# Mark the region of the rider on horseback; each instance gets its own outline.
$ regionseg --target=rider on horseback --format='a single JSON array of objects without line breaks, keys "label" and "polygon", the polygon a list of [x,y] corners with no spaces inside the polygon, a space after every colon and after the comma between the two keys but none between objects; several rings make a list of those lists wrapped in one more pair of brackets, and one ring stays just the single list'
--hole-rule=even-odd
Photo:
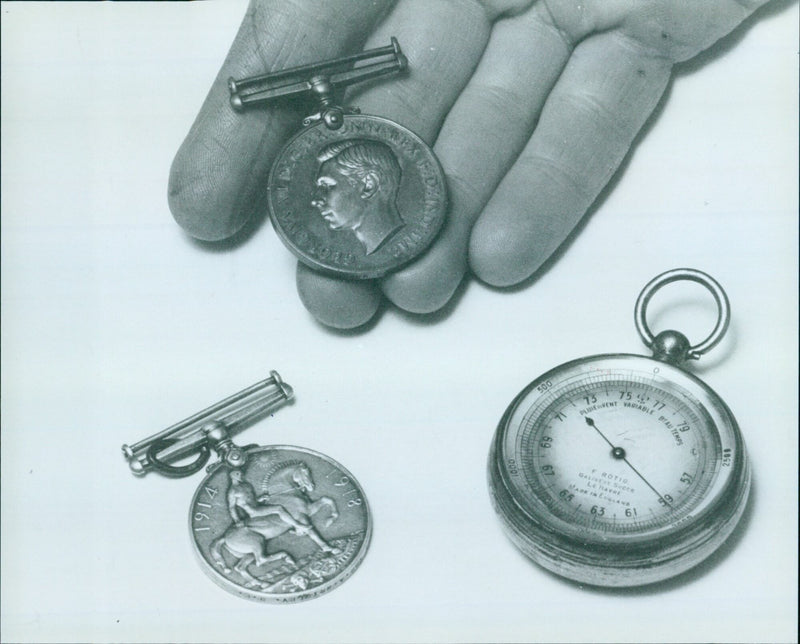
[{"label": "rider on horseback", "polygon": [[298,521],[280,505],[271,505],[262,503],[263,498],[257,499],[253,486],[243,479],[243,474],[241,470],[233,469],[230,473],[231,484],[227,493],[228,508],[235,525],[240,526],[244,525],[244,519],[276,515],[287,524],[292,526],[296,534],[304,534],[309,528]]}]

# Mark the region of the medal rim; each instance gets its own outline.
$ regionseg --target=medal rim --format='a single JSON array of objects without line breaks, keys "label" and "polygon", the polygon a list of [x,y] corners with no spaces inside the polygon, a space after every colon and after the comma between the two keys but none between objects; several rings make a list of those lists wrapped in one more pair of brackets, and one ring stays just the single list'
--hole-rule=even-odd
[{"label": "medal rim", "polygon": [[201,550],[194,535],[193,519],[195,504],[206,483],[222,469],[234,469],[224,463],[216,463],[195,489],[189,508],[188,519],[189,536],[195,555],[203,572],[220,587],[232,594],[258,602],[280,604],[301,602],[326,594],[340,585],[352,576],[360,566],[370,546],[372,534],[372,512],[366,495],[358,479],[335,459],[313,449],[292,445],[283,444],[279,445],[256,446],[246,450],[248,456],[266,451],[289,450],[307,454],[331,463],[356,485],[363,501],[365,521],[364,537],[358,551],[349,564],[340,574],[313,588],[296,593],[262,593],[256,590],[243,587],[228,579],[208,562]]}]

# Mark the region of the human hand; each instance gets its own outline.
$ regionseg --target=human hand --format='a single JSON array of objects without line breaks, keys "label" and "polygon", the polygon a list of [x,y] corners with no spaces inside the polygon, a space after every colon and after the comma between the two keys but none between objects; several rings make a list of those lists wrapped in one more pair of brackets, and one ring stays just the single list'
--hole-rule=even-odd
[{"label": "human hand", "polygon": [[435,312],[449,301],[470,266],[476,277],[494,286],[511,286],[530,277],[567,237],[622,162],[635,137],[663,95],[675,63],[687,61],[730,32],[767,0],[526,0],[372,0],[251,0],[243,24],[200,112],[171,167],[169,197],[173,215],[189,234],[208,241],[228,238],[263,209],[266,179],[275,156],[302,120],[301,108],[273,107],[236,114],[230,107],[226,82],[228,77],[242,78],[385,45],[395,35],[409,60],[410,73],[351,90],[344,104],[391,119],[415,132],[434,147],[447,177],[451,205],[447,223],[429,251],[408,266],[377,281],[344,281],[297,264],[297,288],[304,305],[322,324],[351,329],[368,322],[377,311],[384,295],[401,309],[416,313]]}]

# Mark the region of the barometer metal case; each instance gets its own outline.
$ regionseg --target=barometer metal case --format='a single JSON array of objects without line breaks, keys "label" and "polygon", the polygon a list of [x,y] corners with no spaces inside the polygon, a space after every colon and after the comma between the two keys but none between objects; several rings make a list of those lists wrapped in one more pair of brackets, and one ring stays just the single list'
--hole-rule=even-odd
[{"label": "barometer metal case", "polygon": [[[695,359],[715,346],[726,332],[730,316],[728,298],[717,282],[704,273],[691,269],[676,269],[655,277],[640,294],[635,311],[637,330],[654,353],[653,358],[626,354],[605,354],[581,358],[558,366],[533,381],[513,400],[499,423],[490,451],[488,473],[491,500],[511,540],[525,555],[552,572],[575,581],[605,587],[639,586],[661,581],[687,571],[713,553],[733,531],[746,506],[750,485],[750,469],[739,427],[725,402],[705,383],[679,366],[686,359]],[[702,283],[714,296],[720,313],[710,337],[694,347],[679,331],[665,331],[654,337],[645,321],[646,306],[657,289],[678,279]]]}]

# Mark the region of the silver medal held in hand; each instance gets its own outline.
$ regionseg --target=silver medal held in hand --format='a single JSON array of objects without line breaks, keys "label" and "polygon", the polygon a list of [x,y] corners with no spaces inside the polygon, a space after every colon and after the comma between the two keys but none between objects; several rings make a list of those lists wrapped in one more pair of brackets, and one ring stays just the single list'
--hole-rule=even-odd
[{"label": "silver medal held in hand", "polygon": [[[554,573],[582,583],[613,587],[637,586],[661,581],[690,569],[714,552],[732,532],[745,508],[750,486],[750,468],[739,428],[729,408],[712,389],[680,366],[686,359],[696,359],[716,345],[726,331],[730,315],[727,296],[717,282],[699,270],[679,269],[659,275],[646,286],[636,304],[636,325],[644,341],[654,352],[653,358],[624,354],[606,354],[581,358],[556,367],[533,381],[516,397],[501,419],[490,452],[488,474],[492,501],[512,541],[529,557]],[[646,306],[657,289],[676,280],[689,280],[702,284],[713,294],[720,312],[716,327],[707,339],[694,347],[679,331],[665,331],[654,336],[646,323]]]},{"label": "silver medal held in hand", "polygon": [[[201,567],[215,582],[233,594],[260,601],[288,603],[316,597],[338,586],[356,570],[366,553],[371,538],[371,517],[365,494],[353,475],[331,458],[306,448],[281,445],[240,447],[232,442],[231,435],[293,399],[292,389],[273,371],[270,377],[132,446],[122,446],[134,474],[143,475],[152,469],[168,477],[183,477],[203,469],[213,448],[219,456],[196,491],[190,507],[189,533]],[[176,465],[177,461],[196,455],[189,465]]]},{"label": "silver medal held in hand", "polygon": [[230,80],[231,102],[234,109],[294,97],[309,96],[316,99],[320,110],[304,119],[304,128],[288,142],[275,159],[268,181],[268,203],[273,226],[284,243],[300,260],[314,269],[346,278],[378,278],[403,266],[425,251],[437,236],[447,213],[447,192],[444,174],[434,153],[416,134],[394,122],[378,116],[362,115],[356,109],[337,106],[334,93],[350,84],[405,70],[408,64],[395,38],[391,45],[342,58],[240,80]]}]

